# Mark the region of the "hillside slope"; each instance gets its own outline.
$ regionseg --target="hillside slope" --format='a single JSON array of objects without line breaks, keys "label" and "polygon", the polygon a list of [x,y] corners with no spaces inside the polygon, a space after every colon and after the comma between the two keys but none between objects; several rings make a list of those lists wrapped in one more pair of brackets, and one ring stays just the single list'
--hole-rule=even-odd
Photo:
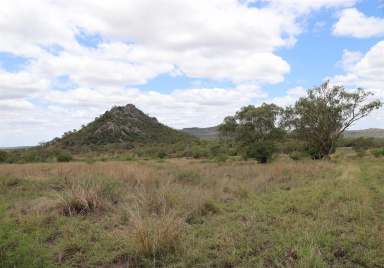
[{"label": "hillside slope", "polygon": [[195,139],[189,135],[166,126],[162,124],[154,117],[150,117],[131,104],[124,106],[114,107],[78,131],[66,133],[61,139],[56,139],[53,143],[65,146],[98,145],[113,144],[126,144],[149,143],[172,143],[180,141],[190,140]]}]

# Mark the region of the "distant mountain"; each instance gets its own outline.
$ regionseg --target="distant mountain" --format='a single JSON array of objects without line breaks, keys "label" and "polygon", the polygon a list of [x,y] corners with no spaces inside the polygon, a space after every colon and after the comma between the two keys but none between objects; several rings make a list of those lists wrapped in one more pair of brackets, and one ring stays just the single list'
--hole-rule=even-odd
[{"label": "distant mountain", "polygon": [[181,130],[183,132],[198,138],[200,139],[209,140],[217,139],[219,135],[218,128],[218,126],[213,126],[215,127],[201,128],[196,128],[198,127],[192,128],[185,128]]},{"label": "distant mountain", "polygon": [[14,147],[0,147],[0,150],[9,151],[16,150],[27,149],[35,147],[33,146],[18,146]]},{"label": "distant mountain", "polygon": [[[185,128],[180,131],[182,131],[186,133],[201,139],[212,140],[218,138],[218,126],[214,126],[216,127],[200,128]],[[349,138],[369,137],[376,138],[384,138],[384,129],[375,129],[371,128],[373,129],[356,130],[352,130],[344,132],[344,137]]]},{"label": "distant mountain", "polygon": [[78,131],[70,132],[65,133],[62,138],[58,138],[50,143],[66,147],[86,145],[126,144],[159,143],[172,143],[182,141],[192,140],[195,138],[180,131],[178,131],[162,124],[154,117],[150,117],[131,104],[124,106],[114,107]]},{"label": "distant mountain", "polygon": [[344,137],[349,138],[369,137],[376,138],[384,138],[384,129],[372,128],[368,129],[360,130],[352,130],[346,131]]}]

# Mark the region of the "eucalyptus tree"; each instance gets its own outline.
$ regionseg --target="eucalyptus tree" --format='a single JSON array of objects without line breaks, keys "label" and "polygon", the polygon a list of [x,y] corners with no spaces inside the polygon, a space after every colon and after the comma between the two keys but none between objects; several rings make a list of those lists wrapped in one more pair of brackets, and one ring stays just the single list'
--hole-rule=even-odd
[{"label": "eucalyptus tree", "polygon": [[226,117],[223,122],[219,127],[219,132],[222,138],[236,141],[245,156],[257,159],[260,162],[264,163],[270,160],[274,151],[275,151],[274,141],[282,136],[283,132],[278,123],[282,108],[274,104],[267,104],[265,103],[258,107],[251,105],[244,107],[233,116]]},{"label": "eucalyptus tree", "polygon": [[379,109],[382,105],[381,101],[372,99],[372,93],[361,88],[353,91],[348,91],[342,86],[333,86],[327,81],[318,87],[308,90],[307,96],[300,98],[293,106],[286,108],[283,114],[283,126],[287,128],[289,132],[301,140],[305,141],[311,154],[314,159],[328,158],[335,150],[337,141],[347,129],[359,120],[367,116],[373,111]]}]

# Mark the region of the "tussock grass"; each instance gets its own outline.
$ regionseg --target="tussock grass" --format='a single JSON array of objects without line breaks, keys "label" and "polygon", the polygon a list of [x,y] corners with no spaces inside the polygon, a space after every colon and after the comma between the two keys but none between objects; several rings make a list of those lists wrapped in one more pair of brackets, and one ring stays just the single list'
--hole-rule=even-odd
[{"label": "tussock grass", "polygon": [[133,239],[135,241],[137,253],[139,255],[155,258],[161,257],[163,255],[171,254],[177,252],[181,248],[180,246],[185,229],[184,219],[178,216],[176,211],[161,212],[155,215],[141,215],[139,211],[132,211],[130,215],[131,216],[131,220]]},{"label": "tussock grass", "polygon": [[64,185],[64,189],[58,194],[60,202],[58,207],[62,214],[67,216],[84,215],[92,212],[105,210],[112,207],[112,205],[117,203],[119,198],[119,191],[117,190],[118,184],[117,184],[111,180],[101,177],[88,177],[84,178],[65,178]]},{"label": "tussock grass", "polygon": [[[36,267],[43,262],[45,266],[90,267],[380,267],[384,261],[384,239],[382,235],[383,223],[384,185],[382,181],[383,168],[381,159],[367,156],[362,159],[341,155],[332,161],[291,160],[286,157],[264,166],[252,161],[228,160],[224,163],[203,162],[196,160],[174,159],[154,161],[96,162],[91,164],[80,162],[42,164],[0,165],[0,263],[5,267],[25,267],[25,263],[31,263],[30,267]],[[12,243],[13,238],[20,239],[17,244]],[[8,232],[1,232],[3,226]],[[30,250],[31,256],[25,253]]]}]

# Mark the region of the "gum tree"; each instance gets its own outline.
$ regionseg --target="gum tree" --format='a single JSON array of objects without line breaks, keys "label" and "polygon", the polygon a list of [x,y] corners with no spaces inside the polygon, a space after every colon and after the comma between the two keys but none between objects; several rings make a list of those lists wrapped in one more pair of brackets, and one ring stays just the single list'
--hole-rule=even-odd
[{"label": "gum tree", "polygon": [[348,91],[342,86],[330,86],[328,81],[318,87],[308,90],[307,96],[299,99],[294,106],[289,107],[285,110],[283,122],[285,127],[298,138],[306,142],[308,148],[310,153],[314,159],[319,159],[328,158],[335,150],[337,141],[347,129],[359,120],[367,116],[373,111],[380,108],[383,104],[378,100],[371,100],[372,93],[361,88],[352,92]]},{"label": "gum tree", "polygon": [[219,127],[219,132],[222,138],[233,140],[239,145],[245,156],[256,159],[262,163],[266,163],[271,157],[274,150],[274,141],[283,135],[283,130],[279,127],[278,120],[282,110],[281,108],[274,104],[267,104],[265,103],[258,107],[251,105],[244,107],[233,116],[226,117],[223,122]]}]

